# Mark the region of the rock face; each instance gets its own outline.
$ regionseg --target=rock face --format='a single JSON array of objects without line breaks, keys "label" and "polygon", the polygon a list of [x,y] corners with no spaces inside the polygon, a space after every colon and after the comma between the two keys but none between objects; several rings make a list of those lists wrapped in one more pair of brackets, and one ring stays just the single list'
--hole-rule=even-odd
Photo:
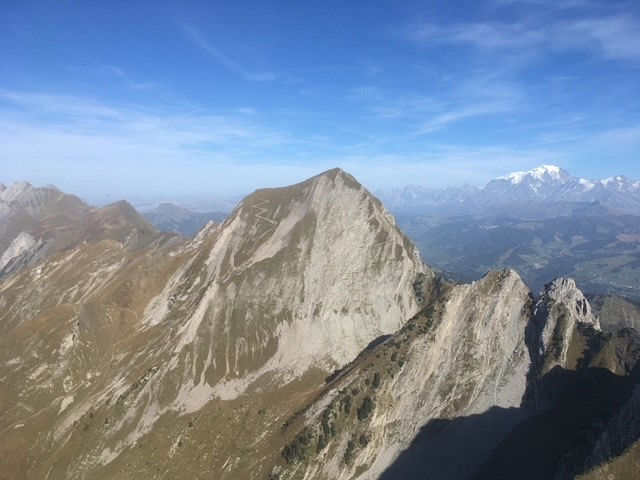
[{"label": "rock face", "polygon": [[[120,229],[134,219],[128,206],[120,203],[96,212],[83,222],[88,241],[13,276],[0,285],[3,361],[7,368],[7,409],[0,427],[13,433],[0,447],[15,453],[16,437],[31,441],[33,432],[44,430],[52,434],[34,443],[30,450],[42,460],[32,465],[24,454],[7,457],[6,471],[18,471],[24,478],[39,478],[51,471],[50,478],[113,477],[138,442],[148,442],[148,434],[161,439],[154,450],[168,452],[175,447],[167,434],[155,435],[165,422],[181,422],[180,415],[195,415],[216,405],[244,405],[242,398],[260,398],[261,392],[287,390],[290,384],[305,385],[294,393],[295,405],[320,388],[326,375],[355,358],[368,344],[380,336],[393,333],[420,310],[434,276],[382,205],[349,175],[337,168],[289,188],[259,190],[245,199],[222,225],[208,224],[195,238],[181,243],[148,244],[143,250],[128,247],[141,237]],[[227,448],[234,418],[243,419],[234,412],[223,429],[216,428],[218,441]],[[279,415],[291,415],[293,406],[281,400],[267,406]],[[272,442],[278,419],[254,436]],[[17,404],[43,410],[43,414],[26,420]],[[266,468],[240,462],[233,469]],[[74,450],[72,457],[60,457],[61,448]],[[20,337],[20,348],[12,347]]]},{"label": "rock face", "polygon": [[[350,175],[336,168],[291,187],[259,190],[246,198],[221,225],[210,222],[193,238],[162,236],[123,201],[78,215],[75,242],[33,260],[31,254],[40,242],[59,241],[61,237],[34,234],[39,225],[50,225],[53,217],[35,215],[32,229],[23,228],[2,251],[5,267],[30,256],[0,282],[0,472],[8,478],[32,479],[191,478],[276,478],[283,479],[423,478],[426,472],[438,479],[516,478],[520,472],[510,459],[532,463],[526,471],[540,473],[527,478],[570,478],[604,462],[621,446],[607,444],[603,431],[616,432],[634,410],[634,367],[640,357],[640,336],[627,329],[611,335],[600,331],[598,319],[572,279],[558,279],[547,286],[537,301],[514,270],[491,272],[473,284],[452,285],[433,274],[381,204]],[[12,213],[28,186],[2,188]],[[539,429],[547,429],[558,442],[537,442]]]},{"label": "rock face", "polygon": [[[587,300],[571,279],[558,279],[547,285],[536,302],[516,272],[493,272],[471,285],[447,286],[435,295],[429,306],[389,340],[359,360],[346,375],[333,383],[324,397],[308,407],[293,431],[285,430],[290,443],[283,449],[284,466],[273,470],[283,478],[346,478],[420,479],[427,473],[438,479],[488,478],[572,478],[616,455],[633,442],[635,425],[633,386],[637,380],[633,368],[640,358],[640,335],[624,330],[615,335],[603,334]],[[608,431],[620,431],[625,435],[616,437],[603,428],[609,423]],[[624,439],[611,446],[610,437]]]},{"label": "rock face", "polygon": [[[449,286],[428,312],[418,316],[390,342],[381,347],[370,358],[372,362],[356,370],[335,387],[336,395],[327,408],[317,411],[318,419],[310,415],[310,424],[320,424],[323,416],[330,424],[339,425],[340,431],[321,454],[306,468],[303,475],[294,465],[291,477],[318,478],[349,478],[363,474],[363,478],[418,478],[421,472],[429,471],[437,478],[467,478],[499,439],[523,417],[520,413],[504,419],[501,425],[495,427],[491,438],[484,437],[483,444],[461,456],[457,452],[470,440],[443,425],[418,442],[426,424],[482,413],[492,407],[518,408],[526,387],[526,376],[530,361],[524,338],[531,307],[530,292],[515,272],[508,270],[503,272],[492,272],[483,279],[470,285]],[[368,398],[373,404],[373,412],[366,415],[363,410]],[[435,468],[433,461],[434,457],[442,459]],[[354,405],[346,412],[344,406],[347,402]],[[401,463],[385,473],[401,457]],[[349,449],[350,442],[358,446]]]},{"label": "rock face", "polygon": [[419,275],[434,276],[422,263],[416,249],[396,227],[394,221],[381,204],[348,174],[336,169],[290,187],[257,191],[245,199],[222,225],[212,229],[210,247],[201,252],[204,262],[186,265],[146,310],[144,320],[149,326],[170,322],[177,329],[173,347],[180,371],[185,372],[180,398],[181,406],[188,410],[197,408],[214,396],[232,399],[261,377],[276,375],[282,382],[299,376],[311,367],[330,370],[351,361],[370,342],[381,335],[393,333],[421,308],[412,287]]},{"label": "rock face", "polygon": [[[524,340],[524,333],[531,305],[528,289],[515,272],[508,270],[503,272],[493,272],[474,284],[453,287],[445,298],[437,325],[424,337],[413,344],[407,353],[405,365],[380,393],[388,395],[392,409],[382,411],[371,420],[371,450],[363,449],[354,459],[354,466],[371,463],[368,475],[375,478],[390,467],[390,460],[402,457],[402,463],[385,475],[389,478],[414,476],[430,463],[425,456],[451,456],[468,442],[468,438],[458,437],[454,430],[445,428],[428,439],[429,446],[412,443],[420,434],[422,427],[432,421],[480,414],[493,407],[518,408],[526,387],[526,376],[530,361]],[[485,436],[484,444],[474,451],[468,450],[465,457],[447,465],[443,462],[439,471],[431,471],[436,478],[463,478],[473,472],[474,467],[490,451],[491,441]],[[519,415],[504,421],[495,431],[496,438],[520,419]],[[379,447],[375,434],[380,436]]]},{"label": "rock face", "polygon": [[9,245],[0,258],[0,276],[17,269],[26,264],[35,257],[42,246],[42,241],[37,241],[30,235],[26,232],[21,232]]},{"label": "rock face", "polygon": [[[540,336],[540,347],[539,355],[545,359],[544,373],[557,365],[566,368],[575,368],[576,356],[569,358],[569,352],[572,341],[573,334],[579,324],[590,325],[595,331],[600,331],[600,324],[598,318],[592,313],[590,304],[584,295],[577,287],[573,279],[559,278],[545,286],[536,305],[535,314],[539,323],[542,323],[542,330]],[[583,351],[579,350],[574,354],[579,354]]]}]

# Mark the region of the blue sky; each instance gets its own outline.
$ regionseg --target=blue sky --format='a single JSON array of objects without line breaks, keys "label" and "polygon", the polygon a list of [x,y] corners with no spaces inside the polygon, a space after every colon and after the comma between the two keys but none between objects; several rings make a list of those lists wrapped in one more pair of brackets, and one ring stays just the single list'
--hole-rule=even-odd
[{"label": "blue sky", "polygon": [[223,196],[297,181],[336,165],[348,170],[372,189],[412,184],[440,187],[468,183],[478,185],[505,173],[554,162],[579,176],[595,179],[617,173],[640,179],[640,2],[579,0],[382,2],[241,2],[1,2],[0,13],[0,182],[25,179],[37,184],[51,183],[94,200],[107,193],[117,196],[193,193]]}]

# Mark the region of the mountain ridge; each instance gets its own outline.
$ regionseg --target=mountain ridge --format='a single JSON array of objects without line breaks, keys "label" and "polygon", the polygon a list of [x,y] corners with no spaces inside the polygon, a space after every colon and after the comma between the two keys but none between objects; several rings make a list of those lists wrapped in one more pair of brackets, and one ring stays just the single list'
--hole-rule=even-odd
[{"label": "mountain ridge", "polygon": [[152,225],[139,215],[137,211],[127,202],[123,200],[99,208],[86,204],[78,197],[62,192],[54,186],[34,187],[27,182],[17,182],[12,185],[4,188],[0,194],[0,255],[3,259],[0,276],[11,274],[24,266],[33,265],[50,255],[71,249],[83,241],[93,242],[105,239],[110,239],[120,242],[127,248],[142,248],[154,243],[168,241],[172,235],[162,234]]},{"label": "mountain ridge", "polygon": [[[0,428],[13,434],[0,440],[0,450],[14,452],[15,438],[44,428],[52,434],[31,447],[49,460],[31,466],[25,457],[12,455],[8,470],[37,478],[52,470],[52,477],[81,476],[83,471],[112,472],[155,430],[217,406],[244,404],[246,398],[259,398],[263,391],[283,391],[294,385],[309,385],[296,393],[297,403],[321,387],[323,378],[357,356],[372,340],[395,331],[422,307],[416,284],[425,285],[434,277],[383,205],[347,173],[332,170],[290,187],[259,190],[248,196],[221,225],[208,224],[194,238],[149,245],[142,249],[126,249],[122,243],[96,238],[19,271],[0,283],[0,304],[5,305],[0,324],[7,375],[5,416]],[[27,421],[16,404],[21,402],[46,413]],[[66,461],[52,453],[64,445],[77,453]],[[270,407],[277,416],[289,404],[280,402]],[[232,428],[231,419],[219,436],[221,443]],[[13,345],[21,345],[34,356],[25,358]],[[121,203],[110,209],[126,215],[127,205]],[[109,225],[111,216],[99,217]]]},{"label": "mountain ridge", "polygon": [[[220,225],[210,222],[191,238],[154,233],[153,240],[137,244],[149,226],[125,201],[89,214],[92,237],[82,237],[74,244],[0,278],[0,394],[0,468],[12,478],[253,478],[419,478],[427,470],[442,478],[469,478],[489,460],[487,472],[509,470],[509,437],[523,431],[522,452],[549,418],[567,413],[567,402],[580,402],[570,418],[575,419],[577,434],[559,423],[553,432],[566,441],[540,453],[557,472],[583,472],[611,459],[606,446],[595,448],[606,423],[616,432],[618,407],[632,412],[633,367],[640,357],[640,335],[628,331],[602,332],[599,325],[613,325],[595,315],[589,302],[571,279],[556,279],[535,297],[514,269],[491,271],[471,284],[451,284],[433,272],[381,202],[345,171],[333,169],[291,186],[258,190],[247,196]],[[573,390],[598,399],[599,384],[622,389],[600,407],[572,394]],[[591,439],[585,431],[594,417],[601,423]],[[463,459],[456,451],[470,444]],[[623,446],[633,443],[627,434]]]}]

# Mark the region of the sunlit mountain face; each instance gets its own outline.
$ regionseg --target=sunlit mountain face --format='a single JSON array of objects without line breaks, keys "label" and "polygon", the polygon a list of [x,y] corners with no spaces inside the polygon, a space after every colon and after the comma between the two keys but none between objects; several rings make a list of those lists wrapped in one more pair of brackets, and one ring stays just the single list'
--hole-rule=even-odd
[{"label": "sunlit mountain face", "polygon": [[[159,232],[125,201],[97,208],[54,188],[21,184],[3,188],[2,273],[0,280],[0,373],[4,379],[0,437],[2,472],[10,478],[119,478],[135,472],[136,478],[202,476],[244,479],[256,473],[267,478],[421,478],[426,468],[443,478],[512,477],[523,472],[519,456],[537,458],[525,467],[528,478],[543,478],[550,472],[572,477],[622,462],[622,472],[632,460],[637,431],[625,419],[636,416],[639,307],[619,296],[586,296],[572,278],[550,278],[539,292],[533,292],[514,268],[492,270],[470,283],[457,282],[424,264],[418,250],[381,203],[352,176],[337,168],[288,187],[261,189],[244,198],[222,222],[209,221],[193,236]],[[464,459],[445,453],[466,447],[474,448]],[[251,446],[252,455],[238,455],[238,441]],[[540,444],[540,430],[560,441]],[[604,454],[597,445],[617,439]],[[455,243],[455,233],[440,242]]]},{"label": "sunlit mountain face", "polygon": [[299,2],[175,2],[0,2],[0,480],[425,480],[602,480],[640,479],[640,2],[625,0],[455,0],[444,2]]}]

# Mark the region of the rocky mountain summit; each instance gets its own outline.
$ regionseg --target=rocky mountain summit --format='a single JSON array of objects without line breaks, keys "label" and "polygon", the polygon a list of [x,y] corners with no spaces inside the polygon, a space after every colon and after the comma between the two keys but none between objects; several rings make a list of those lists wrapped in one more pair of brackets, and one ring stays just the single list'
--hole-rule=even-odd
[{"label": "rocky mountain summit", "polygon": [[[161,235],[124,202],[97,209],[52,193],[28,194],[55,199],[31,211],[14,201],[21,193],[7,194],[6,208],[30,219],[26,229],[14,220],[16,213],[4,217],[2,265],[15,265],[0,280],[0,478],[52,479],[173,478],[285,479],[290,478],[424,478],[425,472],[436,478],[570,478],[602,468],[634,448],[637,433],[628,427],[622,440],[615,436],[636,414],[640,337],[633,329],[606,329],[605,308],[599,318],[572,279],[555,279],[536,298],[514,270],[493,271],[471,284],[451,284],[433,273],[381,203],[346,172],[336,168],[290,187],[258,190],[244,199],[221,224],[210,222],[192,238]],[[74,236],[64,243],[51,228],[52,219],[74,223]],[[28,254],[38,242],[54,244],[37,258]],[[70,213],[49,214],[64,200],[74,206]],[[531,465],[523,475],[513,457]],[[542,441],[547,431],[555,441]]]}]

